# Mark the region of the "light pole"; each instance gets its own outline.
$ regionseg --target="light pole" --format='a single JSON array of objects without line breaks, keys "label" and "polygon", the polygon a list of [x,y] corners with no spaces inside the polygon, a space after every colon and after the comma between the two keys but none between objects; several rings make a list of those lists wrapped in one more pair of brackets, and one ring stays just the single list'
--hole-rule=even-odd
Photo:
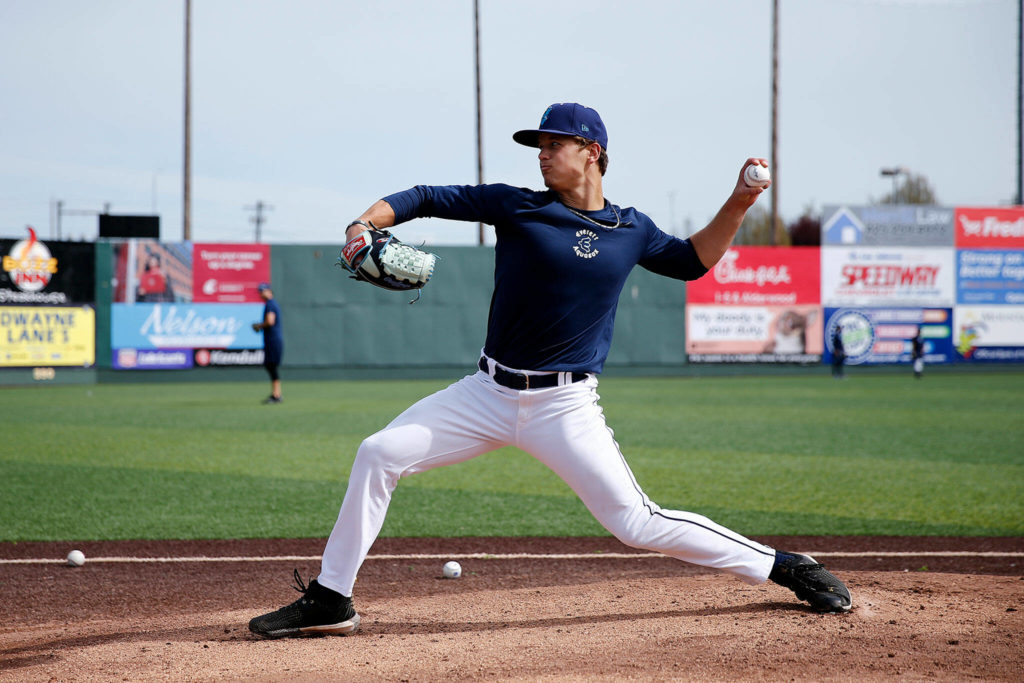
[{"label": "light pole", "polygon": [[897,178],[901,175],[907,175],[907,169],[900,167],[890,167],[888,168],[883,168],[879,171],[882,177],[892,177],[892,191],[890,199],[890,204],[896,204],[897,192]]}]

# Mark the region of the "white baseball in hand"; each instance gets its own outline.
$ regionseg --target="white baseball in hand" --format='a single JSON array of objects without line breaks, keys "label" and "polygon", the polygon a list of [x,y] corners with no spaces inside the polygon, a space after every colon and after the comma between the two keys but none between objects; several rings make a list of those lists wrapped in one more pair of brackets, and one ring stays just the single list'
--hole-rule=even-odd
[{"label": "white baseball in hand", "polygon": [[768,168],[756,163],[752,163],[745,168],[744,175],[744,180],[747,185],[753,187],[764,187],[769,183],[771,176]]}]

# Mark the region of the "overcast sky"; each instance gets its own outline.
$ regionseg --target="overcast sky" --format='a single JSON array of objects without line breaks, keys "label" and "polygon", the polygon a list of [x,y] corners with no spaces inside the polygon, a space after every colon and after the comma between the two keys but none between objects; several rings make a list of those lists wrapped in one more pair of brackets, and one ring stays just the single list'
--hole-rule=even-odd
[{"label": "overcast sky", "polygon": [[[192,237],[194,241],[252,241],[251,205],[269,204],[262,239],[277,243],[338,243],[345,225],[378,197],[418,184],[471,184],[477,181],[472,0],[192,0]],[[725,201],[746,156],[770,156],[771,1],[754,0],[480,0],[484,180],[542,189],[535,152],[511,141],[514,130],[535,127],[549,103],[575,100],[599,110],[609,130],[610,166],[604,184],[607,199],[648,213],[665,231],[685,235],[703,226]],[[943,205],[1006,205],[1014,199],[1017,168],[1017,0],[780,0],[779,208],[787,223],[825,204],[865,204],[892,190],[880,168],[900,165],[927,177]],[[98,220],[85,212],[160,214],[163,240],[182,240],[184,0],[5,0],[0,5],[0,236],[21,237],[32,224],[43,238],[56,238],[55,201],[63,201],[62,236],[95,239]],[[477,226],[429,219],[404,225],[398,236],[431,244],[473,244]]]}]

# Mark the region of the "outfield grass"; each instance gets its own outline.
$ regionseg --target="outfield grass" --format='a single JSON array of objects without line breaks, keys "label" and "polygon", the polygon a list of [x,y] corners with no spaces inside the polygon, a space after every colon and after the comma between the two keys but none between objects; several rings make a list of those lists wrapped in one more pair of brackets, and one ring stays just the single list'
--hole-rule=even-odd
[{"label": "outfield grass", "polygon": [[[796,534],[1024,535],[1024,374],[936,373],[916,382],[908,373],[863,375],[836,382],[823,373],[817,376],[633,379],[603,378],[600,389],[606,416],[636,475],[650,497],[664,507],[698,512],[747,535]],[[320,537],[328,535],[344,493],[347,474],[358,443],[420,397],[446,385],[446,381],[286,382],[286,403],[263,407],[263,383],[179,383],[9,388],[0,391],[0,541],[165,538]],[[417,475],[399,483],[383,536],[562,535],[604,534],[565,484],[529,456],[515,449],[504,449],[467,463]]]}]

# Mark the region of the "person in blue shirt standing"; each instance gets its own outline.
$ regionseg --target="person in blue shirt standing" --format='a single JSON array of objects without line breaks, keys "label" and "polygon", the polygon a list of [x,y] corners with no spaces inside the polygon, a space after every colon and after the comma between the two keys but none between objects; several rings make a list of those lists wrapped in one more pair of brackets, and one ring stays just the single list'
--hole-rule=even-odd
[{"label": "person in blue shirt standing", "polygon": [[360,444],[337,521],[324,549],[319,576],[306,586],[295,572],[300,600],[250,621],[251,632],[267,637],[352,633],[360,623],[351,598],[357,573],[379,532],[399,479],[440,466],[455,464],[510,444],[530,453],[564,480],[602,525],[626,545],[657,551],[687,562],[724,570],[753,585],[772,579],[823,613],[850,610],[850,593],[843,583],[808,556],[774,550],[694,513],[661,508],[644,494],[606,423],[597,395],[598,379],[610,347],[617,303],[628,274],[637,265],[658,274],[686,281],[701,277],[725,255],[747,211],[766,188],[747,186],[741,176],[749,164],[768,165],[763,158],[745,160],[729,198],[707,226],[686,241],[663,233],[644,213],[612,204],[603,197],[602,178],[608,166],[608,135],[597,111],[572,102],[550,105],[537,128],[515,132],[514,141],[536,149],[546,192],[497,184],[474,186],[418,186],[380,199],[346,228],[349,240],[370,227],[386,228],[423,216],[493,224],[496,233],[494,285],[485,341],[475,373],[418,402]]},{"label": "person in blue shirt standing", "polygon": [[844,379],[844,367],[846,356],[843,338],[843,329],[841,324],[836,324],[832,334],[831,343],[832,341],[832,376],[837,379]]},{"label": "person in blue shirt standing", "polygon": [[267,283],[261,283],[258,288],[261,297],[265,303],[262,322],[252,324],[254,331],[262,331],[264,343],[264,366],[271,380],[271,394],[262,402],[266,404],[277,404],[282,402],[281,382],[278,369],[283,357],[283,336],[281,322],[281,308],[274,297],[272,287]]}]

